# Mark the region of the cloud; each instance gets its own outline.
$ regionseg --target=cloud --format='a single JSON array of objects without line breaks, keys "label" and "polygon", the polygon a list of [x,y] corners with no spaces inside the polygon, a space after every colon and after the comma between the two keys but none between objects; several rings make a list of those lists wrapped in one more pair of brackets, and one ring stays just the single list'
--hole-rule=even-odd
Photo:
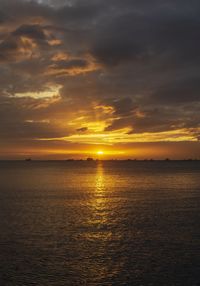
[{"label": "cloud", "polygon": [[[61,137],[81,133],[86,133],[90,136],[97,135],[102,129],[108,134],[124,128],[127,135],[150,133],[179,130],[183,128],[189,130],[198,140],[200,119],[199,115],[200,101],[199,68],[200,58],[199,54],[200,44],[199,36],[200,24],[199,18],[200,6],[199,1],[173,0],[164,1],[156,0],[149,1],[145,0],[94,0],[48,1],[0,0],[0,74],[0,90],[1,138],[24,138],[32,140],[36,137],[40,138]],[[56,98],[38,98],[30,95],[51,91],[57,87]],[[24,98],[16,98],[17,94],[22,94]]]},{"label": "cloud", "polygon": [[48,46],[48,42],[44,32],[41,26],[37,25],[23,25],[21,26],[15,30],[7,34],[3,40],[0,44],[0,60],[4,62],[21,61],[25,59],[30,59],[36,56],[36,53],[38,57],[39,55],[39,49],[43,49],[45,50]]},{"label": "cloud", "polygon": [[188,78],[179,80],[175,80],[171,81],[167,84],[158,88],[154,94],[152,94],[151,100],[164,104],[184,104],[188,102],[199,102],[200,100],[200,78],[199,78],[195,76],[194,78]]},{"label": "cloud", "polygon": [[86,127],[80,127],[82,128],[78,128],[77,131],[78,132],[85,132],[89,129]]},{"label": "cloud", "polygon": [[37,25],[23,25],[21,26],[13,32],[13,35],[16,36],[25,36],[32,39],[36,40],[40,40],[44,41],[46,38],[45,34],[42,29],[41,26]]}]

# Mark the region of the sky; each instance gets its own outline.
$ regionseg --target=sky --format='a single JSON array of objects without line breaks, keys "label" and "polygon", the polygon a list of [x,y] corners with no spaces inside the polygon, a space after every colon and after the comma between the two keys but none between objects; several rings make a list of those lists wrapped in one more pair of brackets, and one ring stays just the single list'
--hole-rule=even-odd
[{"label": "sky", "polygon": [[29,157],[40,159],[52,159],[85,158],[89,156],[108,158],[135,158],[140,159],[151,158],[162,159],[167,157],[177,159],[200,158],[200,17],[200,2],[196,0],[81,0],[42,0],[38,1],[18,0],[0,0],[0,159],[17,159]]}]

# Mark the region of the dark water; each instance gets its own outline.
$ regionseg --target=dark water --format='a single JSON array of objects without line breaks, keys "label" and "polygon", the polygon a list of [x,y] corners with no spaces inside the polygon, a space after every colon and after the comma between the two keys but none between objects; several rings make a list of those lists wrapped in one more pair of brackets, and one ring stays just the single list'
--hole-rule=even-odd
[{"label": "dark water", "polygon": [[41,286],[88,285],[124,285],[195,286],[200,284],[200,162],[49,162],[0,162],[0,286],[22,286],[37,285]]}]

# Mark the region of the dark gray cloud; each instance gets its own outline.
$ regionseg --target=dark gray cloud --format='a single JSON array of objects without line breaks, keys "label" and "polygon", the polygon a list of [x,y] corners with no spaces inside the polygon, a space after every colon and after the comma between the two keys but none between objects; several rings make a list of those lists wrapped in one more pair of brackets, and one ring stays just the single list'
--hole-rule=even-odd
[{"label": "dark gray cloud", "polygon": [[67,69],[80,68],[86,68],[88,66],[88,62],[84,59],[70,59],[72,60],[67,60],[57,61],[53,67],[52,68],[60,70],[64,69],[69,70]]},{"label": "dark gray cloud", "polygon": [[8,38],[8,39],[0,43],[0,61],[6,61],[15,60],[15,59],[17,56],[17,54],[19,47],[18,41],[16,39]]},{"label": "dark gray cloud", "polygon": [[200,100],[200,79],[199,77],[191,78],[187,77],[189,78],[178,80],[171,80],[168,84],[161,87],[157,89],[155,93],[152,95],[151,100],[164,104],[183,104],[189,102],[199,102]]},{"label": "dark gray cloud", "polygon": [[[125,9],[113,16],[105,20],[104,23],[97,27],[97,29],[92,47],[92,52],[97,59],[108,65],[115,65],[124,61],[138,61],[142,64],[146,63],[151,64],[151,61],[160,60],[160,56],[166,56],[162,60],[168,60],[169,58],[178,64],[181,60],[193,61],[199,59],[198,55],[198,51],[200,43],[199,38],[199,31],[200,23],[199,18],[195,11],[187,14],[182,5],[177,4],[177,7],[173,5],[169,1],[168,5],[162,6],[161,5],[155,6],[156,8],[148,10],[148,5],[136,8],[132,4],[130,11]],[[162,62],[162,64],[167,64],[167,61],[166,62]]]},{"label": "dark gray cloud", "polygon": [[13,32],[13,35],[16,36],[25,36],[32,39],[39,40],[45,40],[46,38],[45,34],[40,25],[22,25]]}]

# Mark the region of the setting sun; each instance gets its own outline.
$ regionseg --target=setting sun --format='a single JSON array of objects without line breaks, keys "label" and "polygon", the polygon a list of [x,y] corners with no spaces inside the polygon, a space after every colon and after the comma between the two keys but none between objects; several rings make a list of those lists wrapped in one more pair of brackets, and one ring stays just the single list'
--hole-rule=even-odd
[{"label": "setting sun", "polygon": [[99,150],[98,152],[97,150],[97,155],[103,155],[105,153],[103,151]]}]

